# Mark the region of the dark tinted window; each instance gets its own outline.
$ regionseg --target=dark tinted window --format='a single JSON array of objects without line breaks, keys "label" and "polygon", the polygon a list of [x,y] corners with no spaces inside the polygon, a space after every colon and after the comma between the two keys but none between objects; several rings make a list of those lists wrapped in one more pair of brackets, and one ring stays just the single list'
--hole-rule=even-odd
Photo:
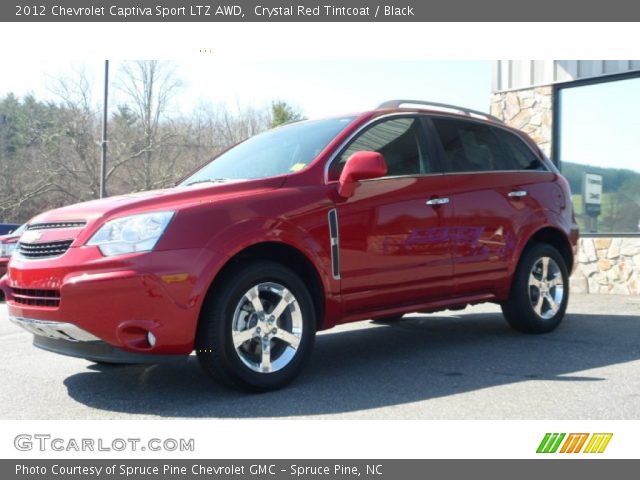
[{"label": "dark tinted window", "polygon": [[354,153],[360,151],[375,151],[381,153],[385,159],[388,171],[387,176],[416,175],[429,172],[429,166],[426,158],[424,136],[420,122],[416,117],[404,117],[380,122],[370,127],[353,140],[342,154],[335,159],[330,169],[329,180],[338,180],[348,158]]},{"label": "dark tinted window", "polygon": [[481,123],[441,118],[433,118],[433,123],[443,146],[445,156],[446,170],[454,172],[476,172],[513,169],[505,155],[498,139],[489,127]]},{"label": "dark tinted window", "polygon": [[494,131],[508,157],[510,163],[511,169],[520,170],[548,170],[530,148],[519,138],[514,134],[499,128],[493,128]]}]

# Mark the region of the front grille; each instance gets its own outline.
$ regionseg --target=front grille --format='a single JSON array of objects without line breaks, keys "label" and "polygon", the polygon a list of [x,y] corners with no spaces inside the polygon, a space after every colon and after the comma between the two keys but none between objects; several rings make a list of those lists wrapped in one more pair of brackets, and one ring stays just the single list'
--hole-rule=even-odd
[{"label": "front grille", "polygon": [[28,289],[14,288],[10,288],[14,303],[19,304],[33,306],[58,307],[60,303],[60,290],[54,290]]},{"label": "front grille", "polygon": [[82,221],[70,221],[68,222],[52,222],[38,223],[32,224],[26,227],[26,230],[41,230],[50,229],[73,228],[78,228],[86,226],[86,222]]},{"label": "front grille", "polygon": [[63,255],[69,248],[73,241],[74,240],[65,240],[61,241],[56,241],[45,243],[28,243],[20,242],[18,245],[18,252],[21,257],[33,259],[50,258]]}]

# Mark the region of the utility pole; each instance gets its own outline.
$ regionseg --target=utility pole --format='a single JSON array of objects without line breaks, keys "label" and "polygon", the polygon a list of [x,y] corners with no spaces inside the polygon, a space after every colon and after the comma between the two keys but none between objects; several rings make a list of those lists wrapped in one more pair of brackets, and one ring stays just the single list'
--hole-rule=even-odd
[{"label": "utility pole", "polygon": [[100,177],[100,198],[104,198],[107,194],[106,189],[106,172],[107,150],[107,133],[108,111],[108,96],[109,74],[109,60],[105,60],[104,92],[103,116],[101,154]]}]

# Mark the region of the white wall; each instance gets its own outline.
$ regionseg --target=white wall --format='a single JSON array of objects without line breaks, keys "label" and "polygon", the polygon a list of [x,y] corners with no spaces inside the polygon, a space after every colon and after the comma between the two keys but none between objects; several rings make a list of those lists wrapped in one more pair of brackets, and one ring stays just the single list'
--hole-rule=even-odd
[{"label": "white wall", "polygon": [[544,85],[600,76],[623,73],[631,71],[640,71],[640,60],[498,60],[494,62],[492,88],[494,92],[526,88],[533,86]]}]

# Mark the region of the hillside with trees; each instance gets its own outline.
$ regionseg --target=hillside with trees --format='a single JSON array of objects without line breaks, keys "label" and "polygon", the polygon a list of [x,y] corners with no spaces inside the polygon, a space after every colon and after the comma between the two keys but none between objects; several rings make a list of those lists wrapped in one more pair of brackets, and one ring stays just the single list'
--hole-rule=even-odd
[{"label": "hillside with trees", "polygon": [[[112,88],[118,91],[119,104],[110,107],[106,190],[108,196],[137,191],[167,187],[230,146],[273,126],[302,118],[301,112],[281,100],[274,100],[270,105],[260,108],[243,107],[233,111],[222,105],[202,104],[187,114],[174,115],[172,108],[182,84],[170,63],[157,61],[128,62],[113,81]],[[55,83],[55,100],[42,101],[32,96],[19,98],[10,93],[0,99],[0,222],[22,223],[42,211],[100,197],[100,179],[101,107],[93,103],[93,86],[82,73],[73,78],[58,79]]]},{"label": "hillside with trees", "polygon": [[561,171],[570,184],[578,222],[585,232],[586,219],[583,215],[582,194],[584,173],[591,173],[603,176],[603,187],[602,210],[598,220],[599,225],[598,232],[638,232],[640,228],[640,173],[632,170],[600,167],[563,161],[561,165]]}]

